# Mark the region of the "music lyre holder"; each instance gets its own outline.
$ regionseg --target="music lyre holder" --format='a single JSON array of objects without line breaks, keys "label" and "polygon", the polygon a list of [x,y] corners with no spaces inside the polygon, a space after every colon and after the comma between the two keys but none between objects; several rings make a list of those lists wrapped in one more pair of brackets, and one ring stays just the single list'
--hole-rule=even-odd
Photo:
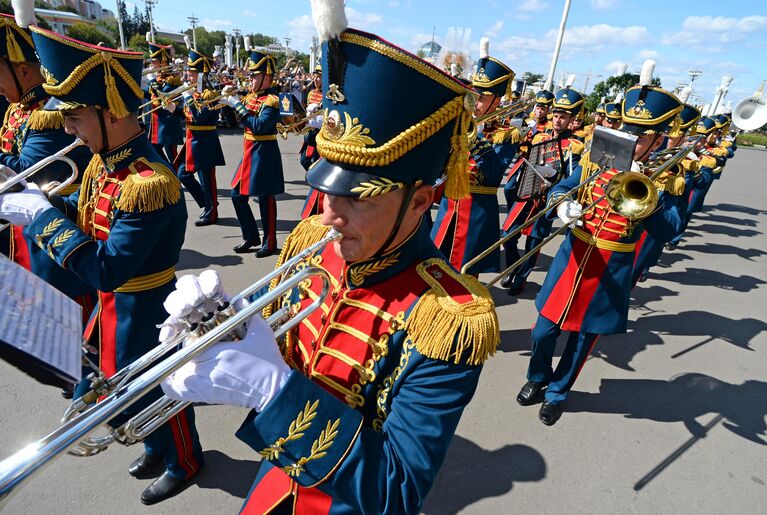
[{"label": "music lyre holder", "polygon": [[599,126],[595,129],[591,144],[590,155],[590,161],[602,167],[624,171],[630,170],[633,160],[634,153],[638,138],[637,136],[613,129]]}]

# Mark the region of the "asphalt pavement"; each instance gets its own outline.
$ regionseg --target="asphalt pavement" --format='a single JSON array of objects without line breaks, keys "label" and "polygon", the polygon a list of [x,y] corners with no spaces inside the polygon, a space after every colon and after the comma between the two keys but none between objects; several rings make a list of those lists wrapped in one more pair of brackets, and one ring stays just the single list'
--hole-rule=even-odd
[{"label": "asphalt pavement", "polygon": [[[555,426],[545,427],[537,419],[537,407],[521,407],[513,400],[525,379],[530,343],[530,328],[536,317],[533,301],[557,244],[547,246],[521,297],[510,297],[501,289],[493,289],[502,329],[502,341],[495,356],[486,364],[477,393],[464,414],[441,471],[422,509],[427,514],[480,513],[729,513],[763,513],[767,500],[767,378],[767,240],[766,151],[740,148],[710,192],[704,212],[694,219],[681,246],[664,254],[647,281],[638,285],[633,294],[628,334],[601,337],[568,399],[565,413]],[[139,495],[151,480],[135,480],[126,473],[129,463],[141,453],[141,446],[116,447],[91,458],[61,457],[17,490],[3,509],[10,514],[158,514],[235,513],[239,509],[258,470],[260,457],[233,436],[247,411],[211,405],[195,410],[207,465],[181,495],[149,508],[140,504]],[[228,165],[218,169],[220,224],[201,228],[192,225],[200,211],[188,195],[189,221],[178,274],[218,269],[229,292],[237,292],[269,271],[277,259],[231,252],[241,239],[229,197],[229,181],[242,153],[242,138],[236,131],[224,131],[221,137]],[[56,389],[43,386],[0,362],[0,457],[7,456],[56,428],[66,404]],[[299,138],[281,141],[287,191],[277,199],[279,243],[298,221],[307,189],[298,160]]]}]

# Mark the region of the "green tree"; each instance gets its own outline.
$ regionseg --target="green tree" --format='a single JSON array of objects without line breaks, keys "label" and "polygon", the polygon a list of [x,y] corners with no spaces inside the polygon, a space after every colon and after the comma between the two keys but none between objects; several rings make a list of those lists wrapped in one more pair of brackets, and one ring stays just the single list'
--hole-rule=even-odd
[{"label": "green tree", "polygon": [[87,43],[94,44],[102,43],[107,46],[114,47],[115,43],[112,37],[99,30],[91,24],[80,22],[71,25],[67,31],[67,36]]},{"label": "green tree", "polygon": [[[588,111],[594,112],[602,96],[606,97],[608,101],[612,101],[618,92],[624,92],[634,85],[638,84],[640,78],[639,74],[625,73],[625,74],[612,76],[596,84],[592,93],[586,97],[585,106]],[[655,86],[660,86],[661,82],[658,77],[654,77],[651,83]]]},{"label": "green tree", "polygon": [[529,85],[543,80],[544,76],[540,74],[528,72],[522,74],[520,78],[526,82]]},{"label": "green tree", "polygon": [[[197,51],[211,58],[216,46],[217,45],[223,46],[225,37],[225,31],[209,31],[203,27],[197,27],[196,32]],[[194,40],[191,29],[189,29],[184,32],[190,37],[190,40]],[[185,49],[183,53],[187,53]]]}]

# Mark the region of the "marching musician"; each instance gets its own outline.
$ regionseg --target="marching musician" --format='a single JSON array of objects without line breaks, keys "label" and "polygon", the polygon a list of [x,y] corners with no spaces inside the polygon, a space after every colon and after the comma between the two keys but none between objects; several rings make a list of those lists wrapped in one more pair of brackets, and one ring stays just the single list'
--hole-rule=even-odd
[{"label": "marching musician", "polygon": [[[178,178],[203,210],[195,224],[197,226],[205,226],[215,224],[218,219],[218,204],[215,168],[226,164],[217,130],[217,123],[220,109],[210,103],[217,95],[209,81],[211,66],[211,59],[190,48],[187,62],[189,83],[197,84],[199,75],[202,74],[202,91],[183,92],[184,112],[186,120],[186,137],[183,149],[183,159],[178,168]],[[199,181],[195,180],[195,172]]]},{"label": "marching musician", "polygon": [[727,151],[719,147],[717,143],[717,123],[715,119],[710,117],[702,117],[697,124],[696,129],[697,134],[705,136],[699,150],[694,151],[699,158],[697,174],[693,181],[688,204],[683,216],[682,224],[679,230],[666,246],[666,250],[674,250],[678,245],[694,213],[698,212],[702,209],[706,195],[714,181],[715,169],[724,165]]},{"label": "marching musician", "polygon": [[[299,152],[301,165],[307,171],[320,157],[316,147],[316,136],[322,124],[322,115],[318,113],[322,104],[322,65],[318,63],[312,75],[312,89],[308,91],[306,114],[312,117],[307,121],[308,129],[304,135],[304,140]],[[321,214],[324,194],[310,187],[300,217],[304,219],[312,215]]]},{"label": "marching musician", "polygon": [[609,102],[604,105],[604,117],[602,121],[602,126],[616,130],[619,129],[622,123],[621,106],[621,102]]},{"label": "marching musician", "polygon": [[[667,241],[679,227],[681,220],[676,205],[661,201],[650,215],[643,219],[631,220],[614,211],[605,198],[601,198],[595,208],[587,213],[582,213],[582,207],[599,198],[618,170],[607,168],[578,192],[578,200],[562,199],[556,209],[556,215],[572,228],[565,238],[553,260],[536,301],[539,316],[532,330],[532,353],[527,374],[527,381],[517,396],[517,403],[527,406],[544,399],[538,416],[545,425],[554,425],[561,415],[564,402],[594,344],[600,335],[626,332],[635,244],[643,228],[659,240]],[[622,109],[623,131],[638,136],[633,157],[637,170],[663,142],[662,134],[682,109],[682,105],[673,94],[656,87],[651,87],[652,69],[646,65],[641,76],[641,86],[632,87],[626,94]],[[549,206],[598,169],[585,156],[571,176],[552,187],[548,197]],[[551,368],[557,339],[563,330],[571,332],[556,369]]]},{"label": "marching musician", "polygon": [[[138,125],[137,112],[143,94],[140,86],[143,55],[83,43],[31,25],[37,53],[50,76],[43,87],[51,97],[44,107],[48,112],[63,115],[66,132],[81,138],[94,155],[83,175],[82,190],[69,196],[51,198],[56,207],[38,190],[28,188],[21,192],[0,196],[0,216],[27,227],[26,232],[50,258],[98,291],[98,304],[86,328],[83,340],[99,352],[90,358],[108,378],[155,346],[159,337],[158,325],[166,318],[162,302],[175,287],[175,268],[184,239],[186,210],[176,175],[150,144]],[[129,474],[143,479],[159,475],[141,494],[143,504],[153,504],[178,493],[203,464],[192,408],[187,408],[148,436],[144,442],[145,452],[129,467]],[[157,398],[157,394],[147,396],[110,423],[116,426]],[[76,395],[82,395],[90,388],[87,378],[77,388]]]},{"label": "marching musician", "polygon": [[[236,253],[248,252],[251,248],[262,245],[255,255],[260,258],[272,255],[277,251],[276,232],[276,195],[284,192],[284,182],[281,155],[277,140],[277,124],[280,120],[279,101],[273,82],[276,63],[274,56],[252,49],[245,67],[250,77],[251,92],[241,100],[232,94],[224,98],[220,102],[233,108],[238,122],[244,126],[243,155],[231,183],[231,198],[242,233],[243,242],[233,248]],[[248,202],[249,197],[257,197],[264,236],[263,245],[256,222]]]},{"label": "marching musician", "polygon": [[[657,178],[655,184],[661,198],[667,195],[681,197],[675,201],[683,218],[687,210],[689,197],[695,174],[698,168],[698,158],[691,152],[692,156],[685,159],[677,166]],[[695,135],[695,127],[701,116],[701,112],[695,107],[686,103],[691,90],[686,87],[678,97],[684,106],[677,119],[669,127],[665,147],[672,148],[682,144],[686,137]],[[645,231],[637,244],[636,252],[637,256],[632,277],[632,284],[645,281],[649,273],[649,269],[657,264],[664,248],[664,242],[658,240],[651,234]]]},{"label": "marching musician", "polygon": [[[466,172],[468,178],[470,195],[464,198],[455,199],[444,196],[440,201],[439,208],[431,233],[432,239],[454,267],[460,270],[462,266],[496,241],[500,232],[497,193],[508,162],[505,167],[493,146],[511,148],[508,156],[509,162],[518,149],[519,134],[516,128],[503,126],[498,123],[491,125],[474,139]],[[489,38],[482,38],[480,56],[470,83],[480,95],[475,112],[476,116],[482,116],[495,111],[504,95],[508,95],[516,74],[506,65],[489,55]],[[500,249],[475,264],[466,272],[474,275],[485,272],[498,272],[500,263]]]},{"label": "marching musician", "polygon": [[[535,134],[530,145],[544,144],[543,155],[543,162],[554,169],[555,175],[546,179],[553,184],[567,176],[584,149],[584,145],[574,137],[569,127],[571,122],[582,109],[584,99],[580,93],[569,86],[558,91],[551,107],[552,115],[551,128]],[[509,189],[509,211],[502,227],[504,236],[514,231],[538,213],[545,205],[544,198],[540,195],[524,200],[518,200],[513,197],[513,193],[518,187],[519,174],[514,173],[509,182],[513,182]],[[506,242],[506,267],[510,266],[521,258],[518,247],[518,242],[524,232],[526,237],[525,244],[525,254],[529,252],[551,233],[552,221],[546,217],[541,217],[531,225]],[[499,285],[508,289],[508,295],[519,295],[524,291],[527,278],[534,268],[540,251],[530,256],[522,263],[506,275]]]},{"label": "marching musician", "polygon": [[[0,92],[10,103],[0,130],[0,164],[17,173],[22,172],[39,161],[59,151],[74,141],[74,137],[65,133],[63,116],[59,113],[46,111],[42,108],[51,97],[43,89],[44,78],[30,32],[16,24],[12,16],[0,15]],[[23,227],[11,225],[10,230],[4,230],[0,237],[5,243],[0,251],[14,261],[41,278],[76,301],[82,307],[84,323],[88,319],[95,303],[95,291],[71,273],[52,262],[45,251],[38,248],[34,239],[24,234]],[[42,186],[51,181],[62,181],[71,174],[70,167],[58,161],[31,176],[29,182]],[[71,151],[67,156],[73,159],[79,170],[83,170],[92,156],[85,145]],[[79,188],[80,180],[80,176],[74,183],[62,190],[61,194],[71,194]]]},{"label": "marching musician", "polygon": [[[456,272],[431,241],[423,214],[431,207],[435,180],[446,172],[446,195],[466,195],[467,136],[472,114],[465,98],[475,93],[441,70],[372,34],[345,28],[345,17],[337,12],[319,19],[334,26],[318,26],[323,43],[324,109],[329,110],[316,141],[322,158],[307,172],[308,183],[325,193],[323,215],[303,220],[287,238],[279,259],[280,264],[325,236],[331,226],[344,236],[310,260],[330,274],[331,294],[278,345],[260,317],[254,317],[244,340],[218,343],[200,355],[205,365],[193,361],[171,376],[162,386],[171,397],[219,402],[253,408],[236,435],[264,458],[241,513],[417,513],[435,479],[463,411],[475,391],[483,364],[499,342],[498,323],[490,293],[473,278]],[[275,304],[305,307],[320,295],[323,282],[314,276],[301,287],[301,292]],[[236,392],[217,380],[226,373],[238,387]],[[414,89],[422,93],[420,100],[403,110]],[[364,159],[358,159],[360,149],[366,150]],[[193,373],[202,365],[205,375]]]},{"label": "marching musician", "polygon": [[[177,73],[172,70],[165,69],[153,74],[147,74],[148,85],[145,94],[151,102],[152,112],[148,114],[148,129],[147,136],[157,152],[173,165],[178,155],[178,145],[183,144],[183,129],[182,124],[183,112],[180,108],[180,101],[167,98],[166,94],[178,88],[182,83]],[[160,45],[149,41],[149,33],[147,33],[147,40],[152,66],[157,69],[172,65],[173,45]]]}]

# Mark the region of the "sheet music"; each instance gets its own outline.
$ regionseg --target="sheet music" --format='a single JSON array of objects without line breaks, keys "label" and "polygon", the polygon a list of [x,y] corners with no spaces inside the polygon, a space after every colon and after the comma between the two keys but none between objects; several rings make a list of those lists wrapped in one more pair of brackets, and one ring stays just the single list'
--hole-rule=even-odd
[{"label": "sheet music", "polygon": [[74,383],[81,379],[81,358],[82,330],[81,307],[65,295],[22,267],[0,255],[0,344],[8,345],[44,362],[57,371],[70,377]]}]

